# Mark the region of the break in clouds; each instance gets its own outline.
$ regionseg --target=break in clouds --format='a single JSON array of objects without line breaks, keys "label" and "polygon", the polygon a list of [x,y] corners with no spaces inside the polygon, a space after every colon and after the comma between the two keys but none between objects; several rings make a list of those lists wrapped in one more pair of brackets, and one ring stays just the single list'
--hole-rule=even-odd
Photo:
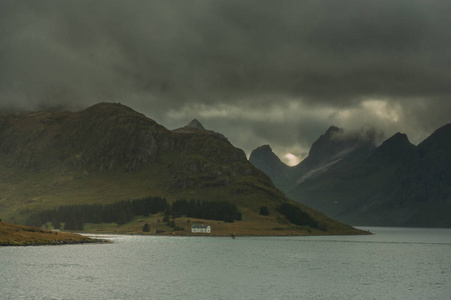
[{"label": "break in clouds", "polygon": [[132,107],[170,129],[185,125],[193,118],[199,119],[206,128],[221,132],[236,146],[244,149],[248,155],[254,148],[268,143],[280,157],[293,162],[306,156],[312,143],[331,125],[353,130],[377,130],[387,137],[399,131],[406,133],[413,143],[418,143],[439,127],[450,122],[451,68],[450,2],[446,0],[428,1],[349,0],[341,1],[140,1],[5,1],[0,1],[0,110],[2,114],[22,110],[49,109],[79,110],[101,101],[119,102]]}]

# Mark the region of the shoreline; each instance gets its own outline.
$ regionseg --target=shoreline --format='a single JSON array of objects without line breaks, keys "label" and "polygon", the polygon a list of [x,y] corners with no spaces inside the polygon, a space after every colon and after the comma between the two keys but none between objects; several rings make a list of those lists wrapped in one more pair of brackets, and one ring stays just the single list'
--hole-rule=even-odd
[{"label": "shoreline", "polygon": [[94,243],[100,243],[107,242],[100,239],[95,239],[75,233],[47,230],[43,230],[37,227],[35,227],[20,225],[10,223],[0,222],[0,246],[4,247],[17,246],[34,246],[57,245],[83,244]]},{"label": "shoreline", "polygon": [[48,243],[46,242],[32,242],[10,243],[0,243],[0,247],[13,247],[17,246],[17,247],[38,246],[59,246],[68,245],[89,244],[109,243],[111,242],[107,240],[95,239],[91,239],[93,240],[79,241],[70,241],[72,240],[53,242]]},{"label": "shoreline", "polygon": [[241,233],[243,234],[235,233],[190,233],[186,232],[182,233],[168,232],[156,233],[130,232],[105,232],[107,231],[99,232],[76,232],[79,234],[87,236],[106,235],[115,235],[134,236],[173,237],[230,237],[233,235],[236,237],[298,237],[321,236],[352,236],[371,235],[375,234],[370,231],[366,230],[360,230],[359,232],[345,233],[339,233],[321,232],[321,231],[313,233],[296,233],[290,232],[285,234],[281,234],[251,233]]}]

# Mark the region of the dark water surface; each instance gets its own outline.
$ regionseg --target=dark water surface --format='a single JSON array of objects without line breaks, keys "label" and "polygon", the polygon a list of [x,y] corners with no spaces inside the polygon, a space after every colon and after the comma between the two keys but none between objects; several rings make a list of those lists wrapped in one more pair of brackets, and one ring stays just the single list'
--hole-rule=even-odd
[{"label": "dark water surface", "polygon": [[27,247],[0,247],[0,299],[451,299],[451,229],[364,228],[376,233],[370,236],[298,237],[239,237],[235,239],[215,237],[104,236],[114,242],[110,244],[97,244]]}]

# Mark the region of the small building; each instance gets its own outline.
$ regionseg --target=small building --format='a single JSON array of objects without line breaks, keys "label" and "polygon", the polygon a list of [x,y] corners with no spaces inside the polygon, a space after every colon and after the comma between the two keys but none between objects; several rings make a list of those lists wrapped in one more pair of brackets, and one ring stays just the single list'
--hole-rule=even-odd
[{"label": "small building", "polygon": [[191,233],[211,233],[211,227],[209,225],[199,224],[193,224],[191,227]]}]

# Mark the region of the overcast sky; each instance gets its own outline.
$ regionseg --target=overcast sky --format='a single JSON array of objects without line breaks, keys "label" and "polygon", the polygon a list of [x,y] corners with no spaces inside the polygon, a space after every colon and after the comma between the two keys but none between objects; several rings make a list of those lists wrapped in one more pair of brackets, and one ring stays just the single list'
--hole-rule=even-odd
[{"label": "overcast sky", "polygon": [[104,0],[48,1],[0,0],[0,111],[4,113],[20,110],[53,109],[79,110],[99,102],[120,102],[146,115],[169,129],[179,128],[196,117],[206,128],[223,133],[235,145],[248,154],[257,147],[268,143],[282,159],[288,152],[303,159],[313,142],[332,125],[351,130],[375,128],[388,137],[399,131],[407,134],[412,143],[417,144],[439,127],[451,121],[451,0],[340,0],[251,1],[239,0],[124,1]]}]

